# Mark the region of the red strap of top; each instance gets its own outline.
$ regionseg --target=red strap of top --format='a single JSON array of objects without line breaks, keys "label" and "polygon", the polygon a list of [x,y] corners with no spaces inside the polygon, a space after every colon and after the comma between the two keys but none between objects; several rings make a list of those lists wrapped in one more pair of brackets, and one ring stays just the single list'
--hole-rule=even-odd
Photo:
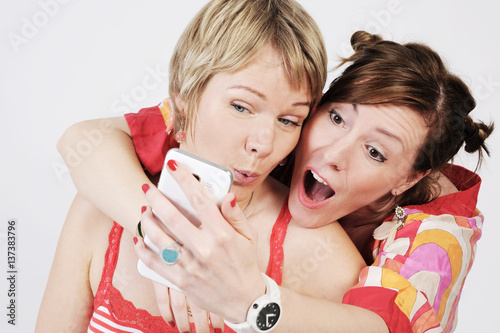
[{"label": "red strap of top", "polygon": [[161,316],[153,316],[146,310],[136,308],[132,302],[124,299],[119,290],[112,285],[113,276],[115,271],[119,254],[120,242],[123,229],[120,225],[114,222],[109,237],[109,245],[105,255],[105,260],[103,272],[99,287],[94,299],[94,309],[96,309],[104,303],[111,313],[112,317],[116,319],[120,324],[129,327],[135,328],[144,332],[154,333],[167,332],[178,333],[178,329],[169,327]]},{"label": "red strap of top", "polygon": [[274,280],[278,285],[282,285],[282,271],[284,256],[283,244],[286,236],[288,225],[291,219],[291,215],[288,209],[288,196],[285,200],[280,213],[273,227],[272,232],[270,239],[270,254],[267,272],[266,274]]},{"label": "red strap of top", "polygon": [[110,233],[109,234],[108,239],[109,245],[106,252],[103,271],[100,283],[98,289],[94,298],[94,308],[97,308],[102,302],[105,296],[108,291],[109,287],[112,283],[112,281],[118,258],[119,246],[123,228],[115,222],[114,222]]}]

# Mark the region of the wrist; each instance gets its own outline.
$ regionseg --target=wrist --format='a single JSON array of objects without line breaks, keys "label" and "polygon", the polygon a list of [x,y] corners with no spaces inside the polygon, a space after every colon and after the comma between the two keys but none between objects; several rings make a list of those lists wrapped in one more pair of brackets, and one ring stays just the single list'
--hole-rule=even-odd
[{"label": "wrist", "polygon": [[234,314],[225,318],[227,320],[234,323],[241,323],[246,321],[247,315],[250,308],[255,300],[266,293],[266,284],[265,280],[260,272],[256,276],[256,277],[249,280],[253,282],[251,282],[241,289],[245,290],[245,294],[240,296],[239,299],[240,301],[238,306],[233,307],[234,311]]}]

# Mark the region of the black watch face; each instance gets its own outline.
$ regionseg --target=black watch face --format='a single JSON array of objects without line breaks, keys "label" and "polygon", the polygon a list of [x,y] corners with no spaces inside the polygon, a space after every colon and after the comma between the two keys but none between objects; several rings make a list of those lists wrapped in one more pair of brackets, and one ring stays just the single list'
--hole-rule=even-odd
[{"label": "black watch face", "polygon": [[270,303],[261,309],[257,317],[256,322],[257,326],[260,330],[265,331],[271,329],[277,322],[279,318],[280,314],[280,306],[276,303]]}]

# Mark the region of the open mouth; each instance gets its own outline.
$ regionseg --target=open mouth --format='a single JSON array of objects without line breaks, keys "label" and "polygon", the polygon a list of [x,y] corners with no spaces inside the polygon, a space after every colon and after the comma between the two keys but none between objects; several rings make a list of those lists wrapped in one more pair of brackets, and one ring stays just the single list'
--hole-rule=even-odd
[{"label": "open mouth", "polygon": [[304,180],[304,184],[305,192],[308,198],[313,201],[322,201],[327,199],[333,196],[335,192],[323,179],[312,170],[307,170]]}]

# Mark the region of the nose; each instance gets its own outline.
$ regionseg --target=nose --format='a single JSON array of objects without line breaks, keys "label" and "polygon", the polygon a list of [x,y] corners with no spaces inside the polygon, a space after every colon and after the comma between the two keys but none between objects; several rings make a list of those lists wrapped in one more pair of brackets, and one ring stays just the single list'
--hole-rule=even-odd
[{"label": "nose", "polygon": [[334,169],[338,171],[344,171],[347,167],[352,155],[355,153],[354,146],[353,142],[349,139],[348,135],[343,136],[334,140],[326,147],[324,155],[327,163]]},{"label": "nose", "polygon": [[274,131],[268,127],[260,127],[254,131],[248,136],[246,144],[246,150],[252,154],[258,157],[265,157],[272,153],[275,139]]}]

